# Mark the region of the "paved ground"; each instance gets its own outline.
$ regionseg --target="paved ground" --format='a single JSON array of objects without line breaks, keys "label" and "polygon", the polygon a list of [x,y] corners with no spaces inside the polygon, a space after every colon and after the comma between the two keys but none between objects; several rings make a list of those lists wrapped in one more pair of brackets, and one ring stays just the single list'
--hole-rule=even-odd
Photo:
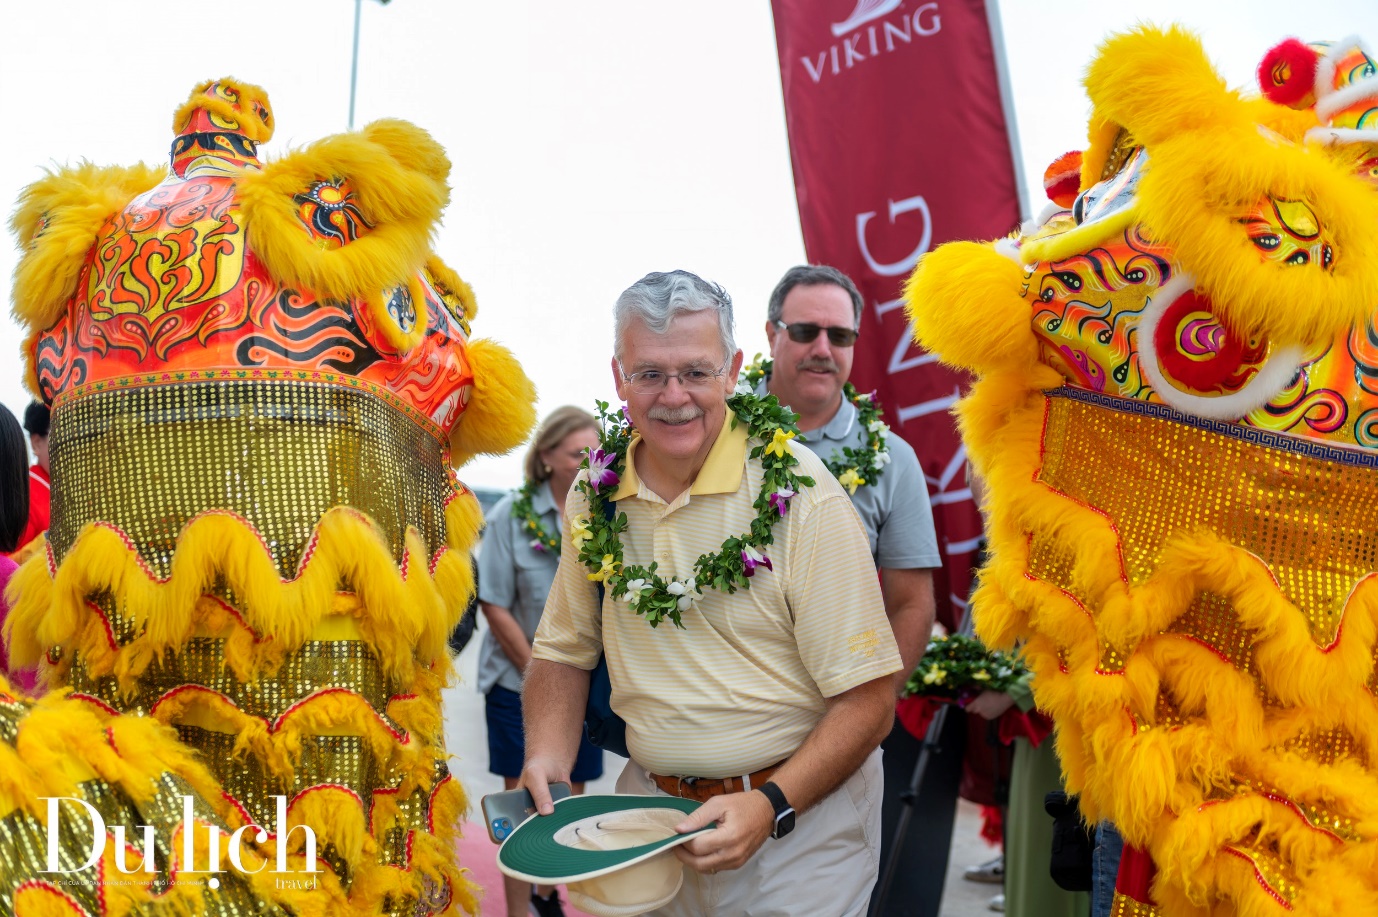
[{"label": "paved ground", "polygon": [[[445,721],[447,748],[453,756],[451,766],[470,794],[475,814],[480,796],[503,789],[501,779],[488,773],[483,700],[474,687],[478,653],[484,627],[480,619],[479,631],[458,661],[461,684],[444,692]],[[991,914],[985,905],[998,888],[964,881],[960,876],[966,865],[987,861],[994,852],[979,836],[979,809],[963,801],[959,808],[941,917],[974,917]],[[613,792],[615,780],[623,759],[607,755],[605,777],[588,785],[591,792]],[[503,913],[501,888],[493,888],[485,900],[482,917],[500,917]],[[496,849],[484,841],[483,845],[465,844],[465,852],[495,853]],[[492,875],[492,867],[474,869],[482,880]],[[471,840],[483,831],[476,824],[469,832]]]}]

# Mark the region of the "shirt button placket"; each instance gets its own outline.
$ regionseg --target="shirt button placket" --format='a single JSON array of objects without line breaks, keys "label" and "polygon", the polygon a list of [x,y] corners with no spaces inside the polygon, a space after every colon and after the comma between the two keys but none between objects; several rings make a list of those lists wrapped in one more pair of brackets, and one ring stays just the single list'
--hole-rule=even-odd
[{"label": "shirt button placket", "polygon": [[670,557],[668,549],[668,539],[664,525],[667,521],[668,512],[662,514],[657,520],[653,540],[656,557],[660,564],[662,574],[666,575],[664,570],[668,565]]}]

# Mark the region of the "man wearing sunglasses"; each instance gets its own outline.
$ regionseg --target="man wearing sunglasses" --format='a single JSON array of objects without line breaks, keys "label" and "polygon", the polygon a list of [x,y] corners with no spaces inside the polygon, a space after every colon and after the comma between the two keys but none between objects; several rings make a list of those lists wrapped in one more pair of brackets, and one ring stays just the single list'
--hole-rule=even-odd
[{"label": "man wearing sunglasses", "polygon": [[[762,394],[768,391],[799,414],[800,440],[826,461],[840,459],[844,448],[854,449],[862,461],[830,461],[830,467],[863,465],[869,457],[871,468],[857,467],[857,476],[866,481],[852,489],[852,500],[869,538],[873,560],[879,572],[886,611],[904,664],[893,683],[898,695],[926,646],[934,620],[933,569],[941,565],[925,478],[913,448],[896,434],[884,436],[885,458],[868,449],[868,430],[844,392],[852,367],[863,305],[861,294],[848,276],[829,266],[801,265],[787,271],[770,296],[766,327],[773,366],[756,390]],[[962,766],[962,717],[949,717],[938,750],[926,770],[908,836],[926,840],[905,843],[906,865],[913,879],[905,886],[915,913],[939,913]],[[900,808],[899,795],[908,789],[919,745],[897,721],[882,746],[885,781],[882,863],[887,861]]]},{"label": "man wearing sunglasses", "polygon": [[[773,364],[771,373],[763,382],[763,388],[799,414],[800,439],[825,461],[847,448],[866,452],[868,436],[855,407],[842,396],[851,371],[862,310],[862,297],[851,279],[834,268],[815,264],[792,267],[776,286],[769,301],[766,330]],[[926,484],[913,448],[897,435],[885,436],[889,462],[877,458],[872,467],[859,469],[867,483],[857,486],[851,497],[868,535],[872,554],[881,576],[885,606],[905,665],[894,682],[898,695],[930,637],[934,614],[932,569],[941,565]]]}]

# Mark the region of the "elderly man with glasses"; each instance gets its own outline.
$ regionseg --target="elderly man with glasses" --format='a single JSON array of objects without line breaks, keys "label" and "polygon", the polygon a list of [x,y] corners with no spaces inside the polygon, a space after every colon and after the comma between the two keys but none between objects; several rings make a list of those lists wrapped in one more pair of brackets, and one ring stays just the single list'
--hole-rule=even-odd
[{"label": "elderly man with glasses", "polygon": [[[814,479],[787,497],[787,511],[772,524],[767,563],[757,564],[747,586],[730,591],[709,586],[682,608],[682,628],[666,623],[654,629],[609,588],[601,594],[581,559],[572,527],[565,533],[559,570],[536,635],[523,694],[528,754],[523,780],[543,813],[552,811],[546,784],[568,779],[584,716],[590,673],[605,652],[615,712],[624,719],[631,759],[618,784],[619,792],[681,795],[704,803],[677,828],[685,832],[715,821],[718,827],[675,849],[685,865],[685,883],[660,914],[863,914],[878,871],[881,777],[878,744],[891,728],[893,677],[902,664],[886,619],[864,532],[843,488],[809,450],[797,448],[797,474]],[[658,576],[690,579],[705,555],[715,555],[762,518],[765,443],[751,440],[738,410],[729,404],[743,359],[733,341],[731,300],[721,288],[685,271],[648,275],[623,293],[616,305],[614,379],[635,430],[611,504],[626,526],[620,535],[626,566],[655,566]],[[570,494],[570,520],[588,512],[586,496],[577,489]]]}]

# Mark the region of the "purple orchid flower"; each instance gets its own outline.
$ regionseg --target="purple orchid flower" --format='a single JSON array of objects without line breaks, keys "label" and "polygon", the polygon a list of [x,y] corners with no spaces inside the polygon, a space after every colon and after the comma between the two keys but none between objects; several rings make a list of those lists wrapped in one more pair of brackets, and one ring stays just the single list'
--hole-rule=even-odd
[{"label": "purple orchid flower", "polygon": [[768,557],[749,545],[745,545],[741,553],[745,576],[749,577],[753,576],[758,566],[762,566],[773,571],[773,565]]},{"label": "purple orchid flower", "polygon": [[618,485],[620,478],[616,473],[610,470],[610,466],[615,462],[616,456],[599,448],[595,448],[590,451],[589,457],[588,480],[594,491],[598,491],[605,487]]},{"label": "purple orchid flower", "polygon": [[781,487],[769,496],[768,502],[782,517],[787,514],[789,507],[789,501],[797,492],[787,487]]},{"label": "purple orchid flower", "polygon": [[530,547],[540,553],[546,553],[547,549],[546,545],[538,538],[530,540],[529,545]]}]

